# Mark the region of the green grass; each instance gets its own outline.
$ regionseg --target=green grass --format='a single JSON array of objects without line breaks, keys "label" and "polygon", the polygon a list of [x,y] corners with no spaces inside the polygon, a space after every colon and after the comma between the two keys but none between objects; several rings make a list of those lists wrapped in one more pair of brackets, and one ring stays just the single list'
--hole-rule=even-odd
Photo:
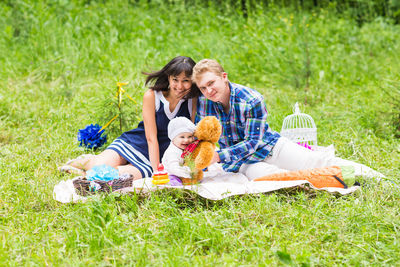
[{"label": "green grass", "polygon": [[[0,2],[0,263],[7,266],[32,265],[202,265],[274,265],[285,264],[318,266],[345,265],[397,265],[399,260],[400,217],[398,207],[400,196],[400,142],[395,136],[391,112],[400,112],[389,104],[392,100],[385,90],[398,90],[400,67],[400,27],[380,18],[359,27],[355,21],[327,9],[310,12],[273,8],[252,10],[247,20],[228,7],[223,11],[217,7],[184,6],[183,0],[167,7],[159,1],[115,1],[105,4],[101,1],[16,1],[13,6]],[[197,61],[205,57],[218,59],[225,67],[231,81],[257,88],[265,96],[272,128],[279,131],[284,117],[291,113],[293,104],[298,100],[303,111],[314,117],[318,128],[319,144],[324,145],[335,144],[338,155],[370,166],[387,175],[388,180],[381,183],[368,181],[361,191],[351,196],[335,197],[321,192],[313,196],[300,192],[237,197],[215,202],[207,201],[191,195],[156,193],[147,198],[112,195],[96,198],[84,204],[60,204],[51,199],[54,185],[71,176],[64,176],[57,171],[57,166],[84,152],[77,144],[76,135],[79,129],[90,123],[105,124],[115,112],[106,102],[112,100],[117,81],[130,81],[126,89],[140,104],[134,105],[129,99],[124,102],[127,124],[124,130],[135,127],[141,117],[141,95],[145,91],[143,71],[156,70],[177,54],[191,56]],[[118,136],[118,126],[115,122],[110,128],[109,141]]]}]

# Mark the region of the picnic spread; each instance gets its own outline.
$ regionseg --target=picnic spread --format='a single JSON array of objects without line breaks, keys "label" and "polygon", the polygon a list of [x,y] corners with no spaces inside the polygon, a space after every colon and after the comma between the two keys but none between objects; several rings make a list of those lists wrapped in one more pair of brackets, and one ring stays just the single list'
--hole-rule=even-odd
[{"label": "picnic spread", "polygon": [[[348,195],[360,189],[360,185],[351,185],[346,188],[334,187],[329,187],[317,188],[313,184],[306,180],[268,181],[262,181],[250,180],[241,173],[229,173],[222,170],[217,166],[204,173],[204,178],[200,183],[192,185],[166,184],[158,185],[152,183],[152,177],[134,180],[130,177],[124,177],[114,180],[114,183],[105,182],[101,184],[92,181],[92,187],[89,180],[84,189],[82,181],[84,177],[80,176],[68,180],[59,182],[54,188],[53,193],[53,198],[58,201],[64,203],[86,201],[91,191],[95,194],[101,192],[117,192],[123,194],[145,194],[159,190],[185,190],[195,193],[204,198],[212,200],[219,200],[236,195],[258,194],[271,192],[283,189],[297,189],[309,192],[321,191],[333,194],[342,195]],[[367,177],[377,176],[375,171],[368,176],[365,172]],[[82,188],[78,189],[77,181],[81,181]]]}]

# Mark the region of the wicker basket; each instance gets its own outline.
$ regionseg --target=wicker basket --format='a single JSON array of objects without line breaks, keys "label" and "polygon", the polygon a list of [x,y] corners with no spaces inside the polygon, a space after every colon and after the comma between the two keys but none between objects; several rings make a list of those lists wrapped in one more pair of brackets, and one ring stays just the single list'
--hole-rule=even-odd
[{"label": "wicker basket", "polygon": [[132,186],[133,176],[129,175],[130,176],[123,177],[110,181],[104,181],[98,180],[92,181],[88,181],[85,177],[76,179],[72,182],[79,195],[85,196],[97,193],[98,192],[104,192],[108,193],[113,191]]}]

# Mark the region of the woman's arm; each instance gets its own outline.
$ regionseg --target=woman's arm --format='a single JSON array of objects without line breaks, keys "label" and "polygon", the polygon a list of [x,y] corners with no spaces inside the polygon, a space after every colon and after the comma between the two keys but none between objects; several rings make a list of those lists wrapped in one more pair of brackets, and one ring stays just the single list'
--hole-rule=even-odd
[{"label": "woman's arm", "polygon": [[149,159],[154,172],[156,170],[159,163],[159,146],[157,136],[157,129],[155,115],[156,111],[155,110],[155,96],[154,91],[149,89],[150,90],[146,91],[143,97],[143,105],[142,112],[146,138],[148,145]]},{"label": "woman's arm", "polygon": [[191,117],[192,122],[195,122],[196,115],[197,109],[197,104],[198,98],[196,97],[195,96],[192,100],[192,119]]}]

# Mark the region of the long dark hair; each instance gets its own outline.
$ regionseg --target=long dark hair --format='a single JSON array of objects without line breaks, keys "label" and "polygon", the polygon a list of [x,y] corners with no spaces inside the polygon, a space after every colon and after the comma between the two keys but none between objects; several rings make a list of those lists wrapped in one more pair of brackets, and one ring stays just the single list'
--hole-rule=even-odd
[{"label": "long dark hair", "polygon": [[[169,85],[168,76],[177,76],[183,72],[184,72],[186,76],[190,78],[192,74],[194,65],[197,64],[189,57],[181,56],[177,56],[165,65],[161,70],[149,73],[143,72],[147,76],[145,84],[150,85],[149,88],[156,91],[169,91]],[[196,85],[193,81],[190,91],[184,98],[186,99],[195,97],[199,95],[200,91]]]}]

